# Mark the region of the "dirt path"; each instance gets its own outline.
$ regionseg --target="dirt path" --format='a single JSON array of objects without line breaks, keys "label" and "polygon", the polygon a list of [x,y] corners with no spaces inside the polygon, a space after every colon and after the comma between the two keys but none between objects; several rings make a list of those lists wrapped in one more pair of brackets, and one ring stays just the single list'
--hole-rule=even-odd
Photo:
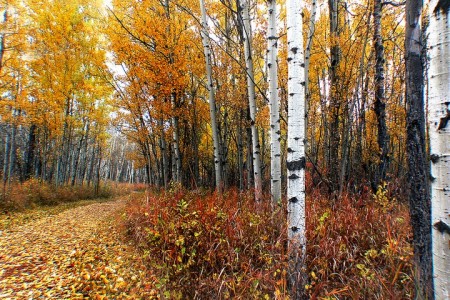
[{"label": "dirt path", "polygon": [[122,200],[116,200],[109,202],[92,204],[67,210],[57,215],[44,217],[21,226],[15,226],[0,232],[0,299],[156,299],[156,292],[153,288],[154,279],[142,264],[134,248],[123,241],[116,226],[118,219],[126,201]]}]

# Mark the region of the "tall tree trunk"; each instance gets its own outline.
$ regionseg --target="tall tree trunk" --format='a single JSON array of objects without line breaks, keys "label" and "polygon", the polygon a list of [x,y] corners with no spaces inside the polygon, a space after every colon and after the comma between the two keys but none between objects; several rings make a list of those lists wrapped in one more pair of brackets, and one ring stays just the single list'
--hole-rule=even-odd
[{"label": "tall tree trunk", "polygon": [[306,275],[301,270],[305,269],[306,245],[305,204],[305,166],[306,162],[305,155],[305,95],[304,84],[305,84],[303,40],[301,35],[302,29],[302,5],[300,1],[296,0],[288,0],[286,4],[287,12],[288,63],[288,138],[287,171],[288,181],[287,190],[288,208],[287,206],[288,220],[288,239],[289,281],[291,285],[291,295],[293,299],[305,298],[304,289]]},{"label": "tall tree trunk", "polygon": [[431,173],[432,178],[431,183],[432,231],[433,272],[435,299],[450,299],[450,247],[449,242],[450,232],[450,114],[450,28],[449,1],[433,0],[430,4],[430,17],[428,41],[429,56],[430,62],[428,76],[429,91],[428,95],[429,131],[430,141]]},{"label": "tall tree trunk", "polygon": [[242,191],[244,190],[244,162],[243,164],[244,159],[243,154],[244,156],[243,138],[242,121],[244,118],[243,110],[241,108],[239,111],[239,116],[238,120],[239,124],[237,130],[237,147],[238,163],[239,183],[239,190]]},{"label": "tall tree trunk", "polygon": [[223,120],[223,138],[221,139],[222,145],[222,150],[221,155],[222,161],[221,161],[223,176],[222,175],[223,181],[223,185],[226,190],[228,188],[229,180],[229,173],[227,161],[228,161],[228,150],[229,132],[228,125],[229,127],[228,114],[228,110],[229,109],[225,108]]},{"label": "tall tree trunk", "polygon": [[216,183],[216,188],[220,194],[222,190],[222,171],[220,151],[220,146],[219,135],[216,116],[216,112],[215,97],[212,73],[211,50],[209,39],[208,27],[206,15],[206,10],[204,0],[200,0],[200,5],[202,16],[202,27],[201,33],[204,50],[204,53],[206,61],[207,87],[209,94],[209,106],[210,110],[211,126],[213,138],[214,156],[215,175]]},{"label": "tall tree trunk", "polygon": [[74,155],[73,160],[73,164],[71,182],[71,186],[74,186],[76,182],[76,177],[77,179],[79,165],[82,147],[84,142],[85,134],[86,133],[83,133],[79,141],[79,143]]},{"label": "tall tree trunk", "polygon": [[163,120],[161,117],[158,121],[158,125],[159,125],[161,131],[160,136],[160,145],[161,159],[162,175],[163,185],[165,189],[167,189],[168,181],[169,169],[166,152],[166,143],[164,133],[164,129]]},{"label": "tall tree trunk", "polygon": [[331,113],[330,130],[330,159],[328,167],[330,181],[334,191],[339,190],[339,153],[340,135],[338,134],[340,121],[339,122],[340,106],[339,91],[338,80],[339,82],[338,68],[340,61],[340,55],[339,34],[340,30],[339,25],[339,4],[340,0],[328,0],[330,20],[330,33],[331,41],[330,58],[331,58],[329,74],[330,78],[330,109]]},{"label": "tall tree trunk", "polygon": [[85,178],[88,165],[88,150],[89,142],[90,124],[88,123],[86,131],[86,135],[84,143],[83,156],[83,161],[80,174],[79,173],[79,178],[82,186],[84,183]]},{"label": "tall tree trunk", "polygon": [[99,194],[100,188],[100,180],[101,176],[100,171],[101,171],[102,153],[102,149],[99,141],[98,146],[98,151],[97,149],[98,155],[98,161],[96,171],[96,178],[94,186],[95,186],[95,193],[98,197]]},{"label": "tall tree trunk", "polygon": [[3,198],[7,197],[6,196],[6,188],[8,181],[9,160],[10,144],[10,136],[8,132],[7,131],[7,126],[6,129],[5,136],[6,134],[5,143],[4,161],[3,164]]},{"label": "tall tree trunk", "polygon": [[281,198],[281,147],[280,112],[279,105],[278,82],[278,58],[277,60],[278,46],[277,19],[277,5],[276,0],[268,0],[268,10],[269,14],[268,19],[269,23],[268,27],[268,56],[268,61],[267,65],[268,69],[269,96],[270,118],[271,159],[271,197],[273,202],[278,202]]},{"label": "tall tree trunk", "polygon": [[[174,116],[172,117],[173,133],[173,150],[175,166],[175,172],[173,176],[174,180],[177,182],[181,183],[182,179],[181,171],[182,165],[179,144],[180,146],[179,137],[179,127],[178,116]],[[172,106],[176,115],[177,109],[176,101],[177,101],[175,93],[172,93],[171,98]]]},{"label": "tall tree trunk", "polygon": [[87,175],[87,186],[89,187],[94,175],[94,171],[96,156],[96,151],[97,149],[96,144],[97,142],[95,137],[94,140],[92,144],[92,150],[90,164],[89,171]]},{"label": "tall tree trunk", "polygon": [[246,65],[247,81],[250,115],[252,139],[253,157],[254,189],[255,187],[255,200],[258,201],[262,200],[262,176],[261,171],[260,146],[258,132],[256,125],[256,111],[257,111],[255,95],[255,84],[252,51],[252,36],[250,18],[250,9],[248,4],[248,0],[241,0],[241,17],[243,22],[244,32],[244,49]]},{"label": "tall tree trunk", "polygon": [[421,23],[423,4],[422,0],[407,0],[406,5],[406,35],[405,39],[406,79],[407,125],[407,153],[410,209],[411,223],[413,230],[414,259],[417,269],[415,277],[419,299],[433,299],[432,267],[431,238],[431,211],[429,195],[428,178],[429,169],[426,156],[425,133],[424,95],[423,91],[424,79],[423,43]]},{"label": "tall tree trunk", "polygon": [[26,180],[31,178],[33,172],[33,168],[35,159],[36,141],[36,134],[37,126],[33,123],[30,127],[29,131],[28,144],[28,148],[26,161],[25,170],[25,178]]},{"label": "tall tree trunk", "polygon": [[10,143],[11,143],[10,147],[9,158],[8,179],[9,183],[11,181],[14,175],[16,162],[17,157],[16,156],[16,136],[17,126],[14,124],[12,124],[11,129],[11,138]]},{"label": "tall tree trunk", "polygon": [[246,160],[247,174],[247,189],[251,189],[254,183],[254,176],[252,158],[252,152],[253,154],[252,145],[252,132],[250,127],[248,127],[246,131],[247,137],[247,156]]},{"label": "tall tree trunk", "polygon": [[386,114],[385,110],[386,106],[385,91],[385,86],[384,63],[385,63],[381,21],[382,19],[382,0],[374,0],[374,7],[373,11],[374,23],[374,34],[375,64],[375,98],[374,109],[378,124],[378,131],[377,140],[380,153],[377,171],[372,185],[375,191],[379,184],[386,179],[386,174],[389,164],[388,150],[389,142],[389,137],[386,122]]},{"label": "tall tree trunk", "polygon": [[[4,31],[3,30],[0,34],[0,72],[1,72],[3,65],[3,59],[5,51],[5,35],[6,35]],[[2,25],[7,23],[8,17],[8,6],[6,6],[4,10],[3,15]]]},{"label": "tall tree trunk", "polygon": [[[309,71],[311,51],[315,29],[316,16],[317,6],[317,0],[312,0],[311,9],[311,13],[309,25],[309,29],[305,52],[305,66],[304,70],[305,74],[305,110],[306,114],[305,123],[305,129],[307,132],[308,125],[309,105],[308,107],[309,100],[311,96],[309,86]],[[307,133],[306,131],[305,137],[307,137]]]}]

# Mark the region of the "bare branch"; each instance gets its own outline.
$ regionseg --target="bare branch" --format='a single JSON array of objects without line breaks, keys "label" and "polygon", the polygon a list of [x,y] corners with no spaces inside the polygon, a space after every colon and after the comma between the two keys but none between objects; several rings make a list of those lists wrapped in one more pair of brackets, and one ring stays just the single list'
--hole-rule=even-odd
[{"label": "bare branch", "polygon": [[398,7],[402,6],[406,4],[406,1],[401,2],[399,3],[390,1],[386,1],[381,3],[382,6],[389,5],[396,7]]}]

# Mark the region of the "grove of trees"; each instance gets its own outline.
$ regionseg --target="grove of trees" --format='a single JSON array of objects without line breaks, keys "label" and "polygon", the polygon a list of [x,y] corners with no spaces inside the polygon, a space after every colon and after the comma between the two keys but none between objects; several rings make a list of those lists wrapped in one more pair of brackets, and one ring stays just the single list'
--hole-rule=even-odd
[{"label": "grove of trees", "polygon": [[345,1],[247,0],[114,0],[110,2],[82,0],[1,0],[0,5],[0,169],[2,180],[1,201],[6,202],[13,186],[32,179],[58,186],[88,185],[97,188],[105,181],[140,182],[166,189],[174,185],[192,189],[216,189],[219,196],[228,189],[253,190],[256,203],[271,201],[274,208],[286,199],[290,265],[290,283],[295,291],[293,298],[301,297],[303,262],[307,251],[305,201],[308,191],[320,190],[335,204],[345,192],[359,195],[389,188],[395,196],[409,202],[417,275],[418,294],[428,299],[449,297],[449,210],[450,146],[449,5],[447,0],[408,0],[404,3],[378,0]]}]

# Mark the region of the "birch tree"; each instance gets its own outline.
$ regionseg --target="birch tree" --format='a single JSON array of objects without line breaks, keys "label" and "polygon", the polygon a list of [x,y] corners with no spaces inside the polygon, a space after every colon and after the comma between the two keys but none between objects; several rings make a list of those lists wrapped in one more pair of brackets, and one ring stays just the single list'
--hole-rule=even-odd
[{"label": "birch tree", "polygon": [[406,66],[406,78],[407,130],[407,155],[410,211],[411,223],[413,230],[414,261],[417,268],[415,281],[419,288],[417,298],[425,298],[432,299],[432,289],[431,234],[431,228],[428,179],[428,173],[425,143],[424,95],[423,91],[424,79],[423,54],[423,41],[421,23],[423,4],[423,0],[408,0],[406,4],[405,52]]},{"label": "birch tree", "polygon": [[[307,103],[311,95],[310,96],[309,81],[309,70],[311,54],[311,51],[313,43],[313,39],[315,30],[315,26],[317,10],[317,0],[313,0],[311,6],[311,14],[309,24],[309,29],[305,52],[305,88],[305,99],[306,103],[305,108],[306,113],[308,114],[308,107]],[[307,126],[307,122],[306,121],[305,126],[306,127]]]},{"label": "birch tree", "polygon": [[374,38],[375,60],[375,97],[374,108],[378,124],[378,131],[377,140],[380,152],[378,167],[374,182],[374,189],[376,189],[380,182],[385,180],[386,175],[386,171],[388,167],[388,152],[389,136],[387,131],[386,120],[385,86],[384,63],[385,63],[382,30],[381,20],[382,20],[382,0],[375,0],[373,13],[374,19]]},{"label": "birch tree", "polygon": [[216,182],[216,187],[220,192],[222,188],[222,179],[221,175],[222,173],[220,152],[220,147],[218,129],[216,117],[216,110],[213,81],[212,76],[211,54],[211,50],[209,42],[208,26],[207,21],[206,14],[206,10],[204,0],[200,0],[200,5],[202,17],[202,24],[201,33],[204,51],[206,62],[207,84],[207,88],[209,93],[209,102],[211,122],[212,133],[213,137],[214,157],[215,172]]},{"label": "birch tree", "polygon": [[428,96],[428,114],[431,162],[431,179],[432,232],[432,246],[434,287],[435,299],[450,299],[450,250],[449,246],[450,230],[450,128],[449,122],[450,118],[450,46],[449,7],[448,2],[433,0],[430,4],[428,45],[429,49],[428,56],[430,60],[428,74],[429,91]]},{"label": "birch tree", "polygon": [[256,107],[255,84],[252,51],[252,38],[249,5],[247,0],[243,0],[240,2],[244,33],[243,32],[244,40],[244,52],[246,65],[247,81],[248,95],[250,115],[251,129],[252,136],[253,166],[254,179],[255,197],[256,201],[262,200],[262,179],[261,172],[260,147],[257,127],[256,126]]},{"label": "birch tree", "polygon": [[288,179],[287,183],[288,215],[288,235],[289,275],[289,280],[291,284],[293,298],[297,299],[301,296],[304,283],[302,271],[304,265],[306,245],[305,226],[305,147],[304,143],[305,137],[305,115],[304,86],[305,82],[302,28],[302,5],[300,1],[296,0],[290,0],[286,1],[287,15],[288,62],[288,128],[287,171]]},{"label": "birch tree", "polygon": [[281,199],[281,158],[280,135],[280,114],[279,107],[278,84],[278,65],[277,54],[278,50],[277,19],[277,9],[276,0],[268,0],[268,7],[268,48],[267,53],[268,61],[267,65],[268,69],[269,97],[270,117],[271,158],[271,193],[272,201],[276,202]]},{"label": "birch tree", "polygon": [[[178,117],[175,113],[172,118],[173,134],[172,132],[173,140],[173,147],[175,167],[175,172],[173,173],[173,177],[174,181],[181,183],[182,181],[182,176],[181,174],[182,170],[182,166],[180,150],[179,145],[179,126]],[[172,93],[171,98],[172,105],[174,110],[176,111],[177,107],[176,106],[176,101],[175,97],[176,97],[175,93]]]}]

